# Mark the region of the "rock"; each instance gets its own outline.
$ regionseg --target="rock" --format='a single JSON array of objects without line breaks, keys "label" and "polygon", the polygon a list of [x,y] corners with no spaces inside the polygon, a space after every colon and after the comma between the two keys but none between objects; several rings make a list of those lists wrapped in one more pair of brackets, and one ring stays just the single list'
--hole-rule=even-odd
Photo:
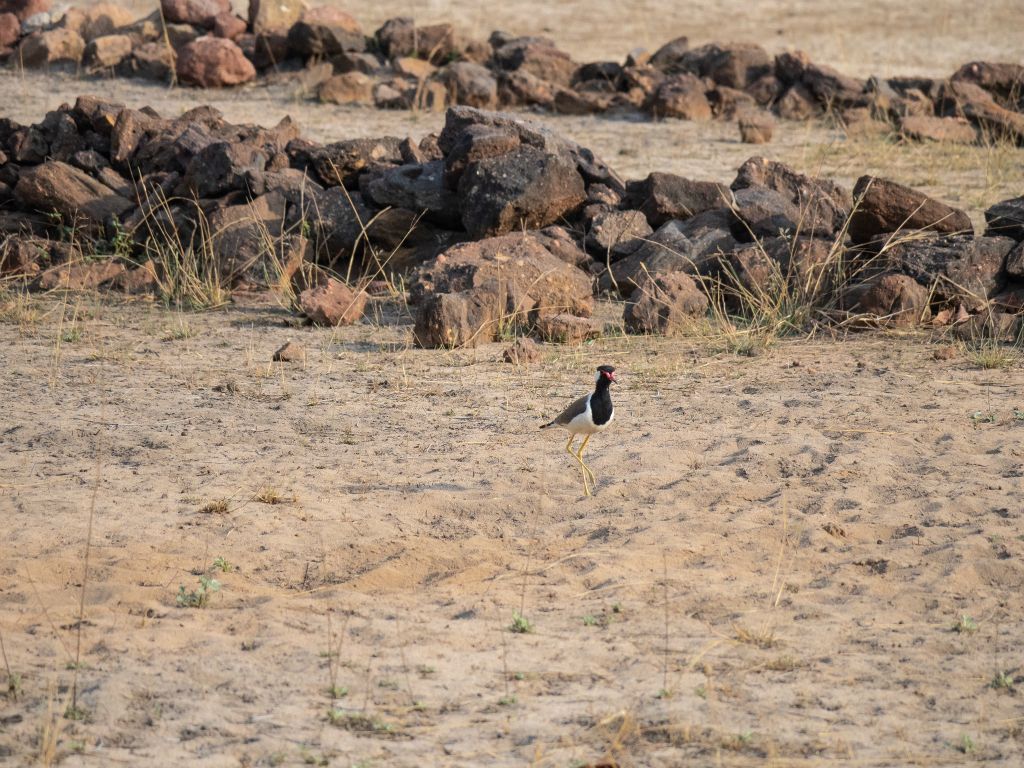
[{"label": "rock", "polygon": [[849,312],[868,316],[867,320],[873,324],[901,327],[914,326],[928,320],[931,314],[929,308],[930,290],[907,275],[893,272],[884,272],[854,286],[844,296],[844,305]]},{"label": "rock", "polygon": [[178,52],[177,67],[178,77],[184,82],[203,87],[221,87],[237,85],[255,79],[256,69],[236,44],[230,40],[214,37],[201,37],[185,46]]},{"label": "rock", "polygon": [[322,191],[308,189],[300,201],[291,205],[286,223],[289,231],[308,230],[319,262],[328,263],[353,256],[355,245],[364,238],[364,229],[373,217],[358,192],[349,192],[342,187],[333,187]]},{"label": "rock", "polygon": [[726,185],[708,181],[694,181],[672,173],[654,172],[642,181],[628,183],[624,205],[630,208],[637,208],[644,213],[652,227],[657,227],[673,219],[685,219],[710,209],[723,207],[732,198]]},{"label": "rock", "polygon": [[536,330],[545,341],[564,344],[579,344],[600,337],[603,331],[603,326],[597,321],[588,317],[581,317],[565,313],[539,317],[535,324]]},{"label": "rock", "polygon": [[133,295],[138,295],[155,293],[159,287],[158,275],[156,265],[151,259],[147,259],[141,265],[124,271],[114,277],[109,283],[109,288]]},{"label": "rock", "polygon": [[517,365],[524,365],[537,362],[542,358],[542,354],[540,346],[531,338],[524,337],[518,339],[510,346],[503,351],[503,361]]},{"label": "rock", "polygon": [[475,345],[495,338],[500,317],[498,297],[487,290],[456,293],[442,293],[432,294],[425,298],[418,308],[414,329],[414,339],[417,345],[424,348],[452,348]]},{"label": "rock", "polygon": [[15,55],[19,63],[27,68],[35,68],[53,65],[62,65],[77,66],[81,60],[85,47],[85,40],[75,31],[57,28],[36,33],[22,39]]},{"label": "rock", "polygon": [[691,74],[680,74],[665,78],[657,87],[643,107],[656,118],[666,117],[697,121],[710,120],[712,116],[712,109],[706,95],[706,91],[703,81]]},{"label": "rock", "polygon": [[558,49],[550,39],[539,37],[520,37],[509,40],[495,49],[493,59],[496,66],[507,72],[519,72],[528,74],[547,82],[569,88],[573,76],[578,66],[567,53]]},{"label": "rock", "polygon": [[1006,237],[973,237],[962,234],[924,239],[908,239],[891,245],[884,255],[884,262],[891,270],[905,273],[924,285],[934,286],[934,293],[939,299],[962,302],[970,311],[985,307],[989,297],[997,293],[1004,284],[1004,265],[1016,242]]},{"label": "rock", "polygon": [[506,128],[495,126],[473,124],[468,126],[446,142],[445,162],[446,172],[446,182],[450,188],[456,189],[466,167],[471,163],[508,154],[521,146],[521,140],[516,133]]},{"label": "rock", "polygon": [[370,103],[373,98],[373,91],[374,79],[358,71],[353,71],[331,77],[319,85],[317,94],[320,101],[337,104],[358,103]]},{"label": "rock", "polygon": [[237,41],[247,30],[247,25],[245,21],[232,13],[226,13],[218,16],[214,21],[213,32],[216,37]]},{"label": "rock", "polygon": [[992,95],[981,87],[971,82],[963,80],[953,80],[943,85],[937,100],[937,109],[939,113],[948,116],[965,117],[996,140],[1002,139],[1024,145],[1024,114],[1005,108],[997,103]]},{"label": "rock", "polygon": [[854,242],[865,243],[880,234],[908,229],[933,230],[940,233],[973,232],[972,224],[966,213],[928,197],[922,193],[889,180],[866,175],[861,177],[854,188],[853,197],[857,202],[849,220],[849,233]]},{"label": "rock", "polygon": [[748,114],[737,120],[742,143],[755,144],[771,143],[775,122],[768,113]]},{"label": "rock", "polygon": [[615,261],[636,251],[653,232],[644,214],[637,210],[609,210],[598,214],[591,222],[585,241],[588,250],[599,260]]},{"label": "rock", "polygon": [[949,117],[938,117],[927,115],[908,115],[900,119],[900,131],[903,136],[920,141],[932,141],[957,144],[974,144],[977,140],[977,132],[967,121],[961,118]]},{"label": "rock", "polygon": [[672,335],[693,326],[694,319],[705,316],[709,305],[707,296],[690,275],[678,272],[653,277],[644,277],[624,307],[623,320],[628,333]]},{"label": "rock", "polygon": [[731,186],[733,190],[759,186],[768,188],[780,193],[790,202],[797,206],[799,213],[798,223],[801,234],[810,236],[829,237],[842,230],[853,204],[851,193],[826,179],[814,178],[798,173],[784,164],[756,156],[747,160],[740,168]]},{"label": "rock", "polygon": [[358,176],[372,166],[383,165],[401,165],[403,161],[400,149],[401,140],[394,137],[382,137],[370,139],[355,139],[332,143],[317,149],[312,159],[313,167],[318,177],[328,186],[342,184],[352,190],[358,186]]},{"label": "rock", "polygon": [[578,91],[566,88],[556,88],[552,105],[552,109],[559,114],[576,115],[601,114],[610,110],[614,100],[614,94],[586,91]]},{"label": "rock", "polygon": [[300,20],[291,27],[288,33],[289,47],[298,54],[304,56],[331,56],[347,51],[363,52],[366,47],[366,41],[361,29],[353,17],[341,10],[330,6],[321,6],[304,11]]},{"label": "rock", "polygon": [[1018,283],[1008,286],[1002,290],[990,297],[990,306],[998,312],[1013,314],[1020,314],[1024,313],[1024,286]]},{"label": "rock", "polygon": [[127,35],[108,35],[98,37],[89,42],[84,49],[83,64],[88,71],[95,72],[112,68],[120,64],[131,55],[133,46],[132,39]]},{"label": "rock", "polygon": [[602,276],[600,286],[602,290],[616,290],[625,297],[629,297],[644,279],[679,272],[695,275],[710,271],[717,267],[722,254],[736,250],[738,244],[730,231],[731,217],[729,210],[715,208],[685,220],[671,220],[665,223],[632,254],[612,264],[610,273]]},{"label": "rock", "polygon": [[770,73],[773,67],[773,60],[761,46],[749,43],[736,43],[721,45],[712,43],[684,52],[671,69],[678,71],[689,72],[698,76],[710,78],[718,84],[730,88],[743,89],[759,78]]},{"label": "rock", "polygon": [[415,104],[418,89],[415,82],[404,78],[391,78],[387,80],[376,82],[373,89],[373,98],[375,106],[380,109],[412,109]]},{"label": "rock", "polygon": [[503,106],[537,106],[549,108],[554,104],[556,86],[527,72],[508,72],[500,71],[497,76],[498,100]]},{"label": "rock", "polygon": [[77,168],[60,161],[50,161],[38,166],[23,169],[14,192],[19,203],[26,208],[47,213],[55,210],[69,226],[80,226],[93,233],[101,232],[108,224],[133,208],[134,204]]},{"label": "rock", "polygon": [[469,62],[455,62],[444,68],[441,73],[441,78],[448,88],[452,103],[466,105],[483,109],[493,109],[497,103],[497,81],[486,67]]},{"label": "rock", "polygon": [[1024,322],[1022,316],[995,311],[987,311],[969,317],[962,322],[955,325],[953,330],[955,335],[962,340],[974,343],[982,339],[992,339],[1017,344],[1024,332]]},{"label": "rock", "polygon": [[264,185],[263,176],[268,158],[267,153],[261,148],[244,143],[216,141],[204,147],[189,162],[184,179],[185,186],[200,198],[214,197],[235,190],[262,191]]},{"label": "rock", "polygon": [[996,203],[985,211],[985,216],[987,227],[985,232],[986,236],[1003,235],[1019,241],[1024,240],[1024,196],[1023,196]]},{"label": "rock", "polygon": [[207,29],[212,29],[215,20],[220,14],[230,13],[231,9],[230,0],[160,0],[163,17],[167,22],[186,24]]},{"label": "rock", "polygon": [[400,75],[420,81],[424,81],[433,76],[438,69],[428,61],[410,56],[411,57],[398,57],[392,60],[392,68]]},{"label": "rock", "polygon": [[249,21],[252,32],[258,35],[271,32],[286,30],[299,20],[303,12],[304,4],[301,0],[249,0]]},{"label": "rock", "polygon": [[268,31],[258,34],[248,34],[240,36],[236,41],[245,54],[259,71],[272,67],[276,67],[287,59],[289,52],[287,36],[287,31]]},{"label": "rock", "polygon": [[0,245],[0,277],[23,276],[33,276],[39,273],[49,260],[49,252],[40,242],[30,238],[12,235],[4,238]]},{"label": "rock", "polygon": [[37,283],[38,288],[45,291],[58,289],[75,291],[94,290],[113,280],[126,271],[125,265],[109,260],[93,262],[71,262],[58,265],[43,272],[39,277]]},{"label": "rock", "polygon": [[426,163],[405,165],[384,171],[366,184],[366,191],[370,199],[380,207],[390,206],[407,209],[420,213],[425,212],[428,219],[446,226],[457,227],[460,220],[459,199],[444,184],[444,161],[438,160]]},{"label": "rock", "polygon": [[584,182],[571,159],[566,155],[548,153],[532,147],[522,146],[506,154],[476,161],[467,166],[459,181],[458,192],[463,225],[473,238],[505,233],[522,228],[532,229],[554,223],[581,206],[585,199]]},{"label": "rock", "polygon": [[951,80],[970,82],[986,90],[1001,102],[1001,106],[1019,111],[1024,104],[1024,65],[1013,63],[983,62],[972,62],[965,64],[952,75]]},{"label": "rock", "polygon": [[277,362],[305,362],[306,357],[306,353],[303,346],[293,341],[288,341],[273,353],[272,361]]},{"label": "rock", "polygon": [[16,45],[21,33],[21,28],[20,23],[16,15],[12,13],[0,13],[0,50],[5,49],[12,48]]},{"label": "rock", "polygon": [[381,50],[387,58],[406,57],[414,57],[426,60],[436,65],[440,65],[450,61],[460,50],[453,25],[446,23],[420,27],[416,27],[412,19],[407,17],[399,17],[388,20],[375,34]]},{"label": "rock", "polygon": [[739,189],[735,192],[731,207],[735,222],[732,228],[734,236],[740,241],[748,241],[785,234],[793,234],[799,229],[800,209],[783,194],[767,187],[751,186]]},{"label": "rock", "polygon": [[288,285],[294,272],[300,267],[302,254],[292,251],[286,255],[281,239],[287,203],[283,195],[275,191],[259,196],[250,202],[218,208],[209,215],[210,248],[217,264],[219,276],[234,287],[244,283],[247,287],[272,288]]},{"label": "rock", "polygon": [[823,109],[810,92],[802,83],[796,83],[786,90],[775,104],[775,108],[780,117],[790,120],[803,121],[819,116],[823,113]]},{"label": "rock", "polygon": [[674,39],[665,44],[649,57],[648,63],[653,67],[662,71],[679,72],[679,64],[685,54],[689,51],[688,38],[683,36]]},{"label": "rock", "polygon": [[175,53],[163,42],[150,42],[134,48],[130,58],[117,70],[122,74],[152,80],[170,82],[171,78],[175,71]]},{"label": "rock", "polygon": [[528,233],[525,236],[534,238],[554,256],[564,262],[583,269],[590,263],[590,258],[580,247],[569,231],[558,225],[545,228],[539,231]]},{"label": "rock", "polygon": [[52,5],[51,0],[0,0],[0,12],[14,14],[20,22],[35,15],[48,13]]},{"label": "rock", "polygon": [[298,302],[300,311],[315,325],[332,326],[350,325],[361,319],[368,297],[364,291],[355,292],[343,283],[330,277],[324,284],[305,290],[299,295]]},{"label": "rock", "polygon": [[79,33],[87,44],[96,38],[110,35],[123,28],[129,27],[135,20],[134,14],[126,8],[111,2],[101,2],[90,7],[80,9],[75,7],[69,8],[60,22],[59,27],[73,30]]},{"label": "rock", "polygon": [[1009,277],[1017,279],[1024,279],[1024,243],[1018,243],[1010,252],[1007,257],[1005,265],[1005,272]]},{"label": "rock", "polygon": [[783,86],[781,81],[773,74],[768,74],[759,78],[747,86],[746,90],[754,99],[756,103],[765,108],[769,107],[775,103],[783,91]]},{"label": "rock", "polygon": [[369,52],[363,52],[345,51],[331,58],[331,62],[336,73],[341,74],[349,72],[359,72],[363,74],[374,76],[386,72],[386,62],[377,53]]}]

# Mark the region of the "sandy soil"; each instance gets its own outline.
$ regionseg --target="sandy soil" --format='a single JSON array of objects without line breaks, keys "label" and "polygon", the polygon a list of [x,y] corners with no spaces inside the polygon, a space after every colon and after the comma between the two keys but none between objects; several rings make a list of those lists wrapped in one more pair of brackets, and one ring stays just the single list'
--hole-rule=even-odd
[{"label": "sandy soil", "polygon": [[[582,347],[550,347],[538,366],[520,370],[498,362],[501,344],[451,354],[411,349],[408,315],[385,300],[360,325],[339,331],[294,327],[288,314],[263,307],[187,316],[144,305],[71,296],[19,300],[0,325],[5,416],[0,441],[0,501],[6,534],[0,582],[0,630],[21,694],[0,701],[0,753],[18,764],[40,750],[39,734],[55,721],[64,765],[295,765],[326,758],[330,765],[583,765],[611,759],[622,765],[795,765],[1018,764],[1024,733],[1017,694],[990,686],[998,673],[1018,670],[1024,648],[1021,367],[989,371],[920,337],[876,336],[778,344],[756,358],[736,356],[710,341],[610,338]],[[594,439],[589,456],[601,486],[586,499],[560,436],[535,428],[588,386],[597,363],[613,363],[621,372],[615,429]],[[65,721],[89,512],[95,494],[95,517],[79,671],[83,721]],[[178,585],[195,590],[203,573],[223,584],[204,609],[177,606]],[[271,364],[271,351],[291,338],[307,349],[306,364]],[[532,633],[509,632],[515,611],[529,619]],[[952,631],[962,613],[976,620],[977,632]],[[218,557],[233,565],[230,573],[211,568]],[[282,503],[261,503],[272,489]],[[348,691],[332,702],[331,685]]]}]

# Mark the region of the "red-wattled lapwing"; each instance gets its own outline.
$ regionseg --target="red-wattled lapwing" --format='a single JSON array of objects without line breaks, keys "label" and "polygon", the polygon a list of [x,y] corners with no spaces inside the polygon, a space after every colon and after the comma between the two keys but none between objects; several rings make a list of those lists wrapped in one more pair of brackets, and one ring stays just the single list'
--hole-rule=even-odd
[{"label": "red-wattled lapwing", "polygon": [[[591,496],[590,484],[596,488],[596,478],[583,459],[583,453],[591,436],[609,426],[614,417],[614,409],[610,394],[610,385],[616,381],[613,366],[602,365],[597,368],[595,391],[580,398],[574,402],[552,421],[539,427],[543,429],[554,426],[562,427],[571,434],[565,450],[576,459],[580,466],[586,495]],[[578,434],[584,436],[577,452],[573,453],[572,446]]]}]

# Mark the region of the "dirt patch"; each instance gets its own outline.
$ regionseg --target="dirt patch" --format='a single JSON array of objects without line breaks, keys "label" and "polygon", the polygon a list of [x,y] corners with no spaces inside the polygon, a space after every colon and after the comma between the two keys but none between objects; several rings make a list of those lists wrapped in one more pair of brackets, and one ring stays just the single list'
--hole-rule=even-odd
[{"label": "dirt patch", "polygon": [[[989,684],[1019,663],[1021,626],[1021,369],[980,370],[962,352],[940,361],[923,337],[861,336],[843,342],[783,342],[754,357],[738,356],[708,339],[606,338],[581,347],[549,346],[540,363],[525,370],[500,362],[501,343],[453,354],[411,348],[411,321],[403,309],[377,298],[364,323],[337,331],[292,327],[286,313],[264,308],[188,315],[73,296],[6,300],[0,334],[7,419],[2,436],[0,501],[7,524],[0,626],[19,697],[2,700],[0,748],[19,761],[39,752],[39,731],[55,722],[66,764],[126,760],[151,764],[292,764],[324,758],[333,764],[570,764],[612,759],[623,765],[671,765],[680,759],[752,764],[771,756],[796,765],[830,759],[876,765],[915,760],[957,762],[965,753],[1010,766],[1021,746],[1013,688]],[[588,500],[560,439],[535,429],[591,384],[593,367],[607,361],[621,372],[615,427],[592,441],[588,458],[600,482]],[[79,677],[83,721],[65,721],[88,515],[94,488],[96,505]],[[176,596],[201,591],[200,575],[221,582],[205,608],[181,607]],[[304,363],[271,363],[272,353],[290,339],[306,348]],[[510,632],[516,612],[531,631]]]}]

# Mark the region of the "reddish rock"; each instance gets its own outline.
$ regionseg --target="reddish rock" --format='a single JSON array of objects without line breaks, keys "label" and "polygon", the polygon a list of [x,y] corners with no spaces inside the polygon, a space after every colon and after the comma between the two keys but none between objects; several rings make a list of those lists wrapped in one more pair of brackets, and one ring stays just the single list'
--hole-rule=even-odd
[{"label": "reddish rock", "polygon": [[1004,107],[997,103],[991,93],[972,82],[964,80],[953,80],[943,86],[938,99],[938,107],[943,114],[951,116],[963,116],[987,133],[991,139],[1012,141],[1024,145],[1024,114]]},{"label": "reddish rock", "polygon": [[15,276],[31,276],[39,273],[41,269],[49,260],[48,250],[39,242],[34,240],[12,235],[5,238],[0,245],[0,277]]},{"label": "reddish rock", "polygon": [[654,172],[642,181],[628,183],[625,205],[630,208],[637,208],[645,214],[651,226],[657,227],[673,219],[685,219],[707,210],[724,207],[731,198],[728,186],[716,182],[693,180],[674,174],[662,172]]},{"label": "reddish rock", "polygon": [[175,53],[163,41],[158,42],[148,42],[134,48],[130,57],[124,62],[119,70],[127,75],[146,79],[166,82],[170,81],[175,71]]},{"label": "reddish rock", "polygon": [[111,189],[75,167],[59,161],[50,161],[38,166],[23,169],[14,193],[20,204],[27,208],[48,213],[52,211],[58,212],[65,222],[83,227],[92,232],[100,231],[110,222],[134,207],[132,202],[117,194]]},{"label": "reddish rock", "polygon": [[249,0],[249,20],[253,33],[258,35],[269,32],[287,30],[300,19],[304,8],[303,0]]},{"label": "reddish rock", "polygon": [[420,81],[425,81],[437,71],[436,67],[428,61],[411,56],[392,58],[392,67],[399,74]]},{"label": "reddish rock", "polygon": [[748,144],[760,144],[771,143],[775,126],[775,122],[767,112],[760,114],[750,114],[740,117],[738,125],[741,141]]},{"label": "reddish rock", "polygon": [[[646,63],[661,71],[679,71],[679,65],[684,55],[689,51],[688,38],[682,35],[666,43],[653,54],[649,58]],[[636,64],[645,63],[636,60]]]},{"label": "reddish rock", "polygon": [[494,64],[503,71],[525,73],[552,84],[568,87],[578,66],[567,53],[557,48],[550,39],[539,37],[522,37],[509,40],[494,50]]},{"label": "reddish rock", "polygon": [[789,120],[807,120],[823,114],[823,109],[806,87],[800,83],[795,83],[785,91],[775,104],[775,109],[781,118]]},{"label": "reddish rock", "polygon": [[0,13],[0,49],[11,48],[15,46],[20,36],[20,23],[16,15],[12,13]]},{"label": "reddish rock", "polygon": [[542,353],[540,345],[531,338],[524,337],[518,339],[510,346],[503,351],[503,361],[517,365],[524,365],[537,362],[542,358]]},{"label": "reddish rock", "polygon": [[965,119],[950,117],[938,117],[927,115],[907,115],[900,120],[900,130],[903,135],[909,138],[922,141],[926,140],[945,143],[964,144],[974,144],[977,140],[977,132]]},{"label": "reddish rock", "polygon": [[703,81],[691,74],[681,74],[668,77],[660,83],[645,105],[645,109],[658,118],[666,117],[697,121],[710,120],[712,116],[712,109],[706,95],[706,89]]},{"label": "reddish rock", "polygon": [[303,346],[293,341],[288,341],[274,352],[272,356],[272,361],[277,362],[305,362],[306,358],[306,352]]},{"label": "reddish rock", "polygon": [[413,57],[426,60],[436,65],[441,65],[450,61],[461,49],[453,26],[446,23],[417,27],[412,19],[407,17],[399,17],[388,20],[375,34],[381,50],[388,58],[405,57]]},{"label": "reddish rock", "polygon": [[355,71],[333,76],[320,84],[317,94],[320,101],[337,104],[358,103],[370,103],[373,99],[373,92],[374,80],[361,72]]},{"label": "reddish rock", "polygon": [[644,214],[637,210],[610,210],[599,213],[592,219],[585,241],[588,250],[598,259],[615,261],[636,251],[653,232]]},{"label": "reddish rock", "polygon": [[403,160],[400,149],[401,140],[395,137],[386,136],[378,138],[352,139],[333,143],[317,148],[311,158],[313,169],[326,186],[342,185],[352,190],[358,186],[358,176],[372,166],[396,166],[402,164]]},{"label": "reddish rock", "polygon": [[11,13],[15,15],[19,21],[23,21],[36,14],[48,12],[52,4],[51,0],[0,0],[0,13]]},{"label": "reddish rock", "polygon": [[761,46],[750,43],[734,43],[721,45],[712,43],[684,52],[671,69],[690,72],[699,76],[709,78],[721,85],[737,89],[743,89],[759,78],[771,72],[773,60]]},{"label": "reddish rock", "polygon": [[629,333],[670,335],[686,329],[695,318],[702,317],[708,310],[708,298],[691,276],[680,272],[655,277],[647,277],[641,280],[633,294],[630,302],[625,305],[623,318],[626,328]]},{"label": "reddish rock", "polygon": [[1019,111],[1024,104],[1024,65],[1016,63],[994,62],[971,62],[965,64],[952,75],[951,79],[955,81],[967,81],[984,88],[1000,101],[1002,106]]},{"label": "reddish rock", "polygon": [[582,317],[565,313],[539,317],[535,324],[536,331],[546,341],[563,344],[579,344],[600,337],[604,331],[601,323],[589,317]]},{"label": "reddish rock", "polygon": [[300,310],[313,324],[327,326],[349,325],[358,321],[362,316],[368,297],[364,291],[356,292],[343,283],[330,277],[324,284],[303,291],[299,296],[298,302]]},{"label": "reddish rock", "polygon": [[214,37],[201,37],[183,47],[178,53],[177,66],[178,77],[184,82],[202,87],[221,87],[237,85],[254,79],[256,75],[255,68],[236,44],[230,40]]},{"label": "reddish rock", "polygon": [[458,191],[463,225],[473,237],[501,234],[522,228],[531,229],[555,223],[562,217],[581,206],[585,199],[584,183],[571,158],[560,154],[552,154],[532,147],[522,146],[506,154],[477,161],[467,166],[459,181]]},{"label": "reddish rock", "polygon": [[448,88],[452,103],[465,105],[485,109],[493,109],[497,103],[497,81],[486,67],[470,62],[455,62],[444,68],[441,73],[441,78]]},{"label": "reddish rock", "polygon": [[161,0],[161,8],[163,17],[167,22],[187,24],[208,29],[212,28],[216,18],[222,14],[230,13],[231,9],[230,0]]},{"label": "reddish rock", "polygon": [[488,289],[455,293],[438,293],[427,296],[418,307],[414,329],[414,339],[417,345],[424,348],[454,348],[466,346],[475,346],[480,343],[490,341],[496,337],[502,317],[499,305],[500,297]]},{"label": "reddish rock", "polygon": [[908,187],[886,179],[870,176],[861,176],[852,192],[856,203],[850,218],[849,233],[853,240],[860,243],[866,242],[880,234],[909,229],[930,230],[942,233],[974,232],[971,221],[965,212],[942,203]]},{"label": "reddish rock", "polygon": [[1009,277],[1017,279],[1024,279],[1024,242],[1020,242],[1013,248],[1007,256],[1005,267],[1005,271]]},{"label": "reddish rock", "polygon": [[215,36],[231,40],[236,42],[247,30],[247,25],[245,21],[232,13],[227,13],[217,16],[214,21],[213,32]]},{"label": "reddish rock", "polygon": [[127,270],[114,277],[110,282],[109,287],[128,294],[137,295],[156,292],[159,285],[156,265],[152,260],[148,259],[140,265]]},{"label": "reddish rock", "polygon": [[43,272],[38,278],[37,287],[42,290],[52,290],[57,289],[78,291],[85,290],[94,290],[111,281],[126,271],[125,265],[108,260],[94,262],[74,262],[62,264],[51,268]]},{"label": "reddish rock", "polygon": [[60,27],[73,30],[79,33],[87,43],[99,37],[110,35],[117,31],[130,26],[135,20],[135,15],[126,8],[111,2],[102,2],[93,6],[82,8],[70,7],[59,23]]},{"label": "reddish rock", "polygon": [[26,67],[33,68],[55,65],[77,65],[81,60],[85,47],[85,42],[79,34],[71,30],[55,28],[30,35],[22,39],[16,54],[17,60]]},{"label": "reddish rock", "polygon": [[907,275],[891,272],[885,272],[853,287],[846,295],[844,301],[847,310],[853,314],[866,315],[868,320],[874,324],[902,327],[917,325],[929,319],[930,315],[929,303],[930,293],[928,288]]}]

